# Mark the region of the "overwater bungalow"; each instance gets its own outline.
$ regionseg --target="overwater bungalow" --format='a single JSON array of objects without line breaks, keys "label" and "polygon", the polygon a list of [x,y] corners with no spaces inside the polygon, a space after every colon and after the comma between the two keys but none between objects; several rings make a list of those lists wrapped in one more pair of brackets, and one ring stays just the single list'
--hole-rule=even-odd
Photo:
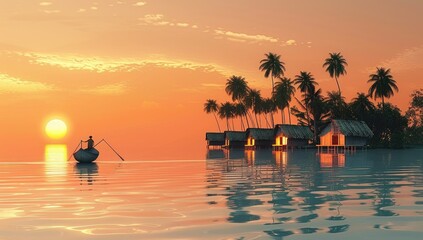
[{"label": "overwater bungalow", "polygon": [[295,148],[304,147],[308,145],[309,141],[313,139],[313,134],[310,129],[306,126],[295,125],[283,124],[279,124],[275,126],[275,140],[273,146],[274,150],[283,150],[289,148]]},{"label": "overwater bungalow", "polygon": [[224,137],[224,133],[211,132],[207,132],[206,134],[207,148],[221,148],[225,143]]},{"label": "overwater bungalow", "polygon": [[369,139],[373,137],[373,133],[364,121],[346,120],[332,120],[323,130],[319,136],[320,138],[320,144],[316,146],[318,146],[319,151],[325,149],[329,151],[337,151],[341,149],[346,150],[344,149],[354,150],[358,147],[365,147]]},{"label": "overwater bungalow", "polygon": [[246,142],[246,132],[244,131],[225,131],[224,134],[224,143],[225,141],[224,147],[227,148],[242,148],[245,146]]},{"label": "overwater bungalow", "polygon": [[247,142],[245,146],[245,149],[269,148],[271,148],[274,142],[274,130],[273,128],[269,129],[265,128],[248,128],[246,131]]}]

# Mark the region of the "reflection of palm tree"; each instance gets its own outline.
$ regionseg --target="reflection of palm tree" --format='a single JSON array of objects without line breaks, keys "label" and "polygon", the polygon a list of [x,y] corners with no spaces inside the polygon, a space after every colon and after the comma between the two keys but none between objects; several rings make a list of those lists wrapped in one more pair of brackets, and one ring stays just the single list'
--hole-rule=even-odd
[{"label": "reflection of palm tree", "polygon": [[374,111],[375,107],[373,103],[369,100],[369,95],[367,95],[363,93],[357,93],[357,97],[353,98],[351,103],[350,104],[351,109],[353,113],[358,120],[365,120],[365,118],[370,112]]},{"label": "reflection of palm tree", "polygon": [[270,74],[272,81],[272,91],[273,93],[274,85],[274,77],[279,77],[284,75],[284,71],[286,70],[284,64],[285,63],[280,60],[280,55],[278,55],[270,52],[267,54],[265,54],[266,58],[260,61],[261,65],[259,67],[260,70],[265,72],[265,77],[268,78]]},{"label": "reflection of palm tree", "polygon": [[377,68],[376,73],[369,75],[370,79],[369,78],[368,83],[372,83],[369,90],[369,95],[373,97],[374,99],[381,98],[382,100],[382,106],[384,109],[384,97],[389,98],[394,95],[393,88],[397,93],[399,90],[393,77],[390,73],[390,69],[386,69],[382,67],[381,68]]},{"label": "reflection of palm tree", "polygon": [[217,124],[218,126],[219,132],[221,132],[220,126],[216,115],[216,112],[218,112],[218,106],[216,100],[208,99],[204,105],[204,111],[207,113],[213,113],[214,116]]},{"label": "reflection of palm tree", "polygon": [[276,82],[273,97],[274,99],[278,108],[280,109],[281,113],[281,119],[282,123],[285,123],[284,113],[283,112],[286,106],[288,109],[289,123],[291,124],[290,106],[290,102],[295,93],[295,88],[293,85],[293,83],[290,78],[287,78],[283,77],[285,78],[280,78],[280,81]]},{"label": "reflection of palm tree", "polygon": [[348,65],[341,53],[329,53],[330,57],[326,59],[325,58],[325,62],[322,67],[326,67],[326,71],[328,72],[333,79],[334,76],[338,87],[339,96],[341,93],[340,87],[338,81],[338,76],[346,74],[346,69],[344,68]]}]

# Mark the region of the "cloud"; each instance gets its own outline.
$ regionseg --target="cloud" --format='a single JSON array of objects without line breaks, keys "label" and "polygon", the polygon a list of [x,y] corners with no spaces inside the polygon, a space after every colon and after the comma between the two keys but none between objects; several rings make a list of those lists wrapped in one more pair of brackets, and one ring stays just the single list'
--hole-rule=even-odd
[{"label": "cloud", "polygon": [[[143,17],[138,19],[145,25],[165,26],[170,26],[185,27],[189,27],[190,25],[189,23],[179,22],[171,22],[164,19],[164,15],[160,14],[148,14]],[[191,26],[194,28],[198,28],[199,27],[195,25]]]},{"label": "cloud", "polygon": [[146,5],[146,2],[138,2],[134,4],[133,5],[133,6],[137,6],[138,7]]},{"label": "cloud", "polygon": [[86,89],[80,90],[81,92],[86,93],[104,95],[119,95],[125,93],[127,90],[127,86],[122,83],[116,83],[114,84],[110,84],[99,86],[95,88],[90,89]]},{"label": "cloud", "polygon": [[25,81],[18,78],[13,77],[6,74],[0,74],[0,93],[23,93],[40,92],[49,91],[53,90],[53,87],[39,82]]},{"label": "cloud", "polygon": [[144,23],[144,24],[153,25],[157,25],[161,26],[168,25],[171,23],[167,21],[162,20],[164,19],[164,16],[161,14],[148,14],[143,17],[138,19]]},{"label": "cloud", "polygon": [[40,2],[39,5],[42,6],[49,6],[53,4],[50,2]]},{"label": "cloud", "polygon": [[229,75],[234,72],[216,64],[207,64],[190,61],[179,59],[173,59],[161,56],[152,56],[149,58],[115,58],[93,57],[89,57],[77,55],[63,54],[60,55],[56,54],[47,54],[32,52],[23,53],[21,52],[16,52],[16,54],[28,58],[29,63],[46,66],[44,65],[65,68],[69,70],[79,70],[96,72],[100,73],[105,72],[133,72],[147,66],[152,66],[164,68],[174,68],[194,70],[198,70],[206,72],[217,72],[223,75]]},{"label": "cloud", "polygon": [[[382,62],[379,66],[384,66],[382,67],[390,68],[396,72],[410,70],[423,69],[422,58],[423,60],[423,45],[421,46],[408,49],[407,49],[392,58]],[[374,67],[370,69],[370,72],[374,72]]]},{"label": "cloud", "polygon": [[242,33],[237,33],[235,32],[218,29],[219,30],[214,30],[214,33],[219,36],[224,36],[229,40],[235,41],[250,42],[269,42],[274,43],[278,42],[278,39],[268,36],[259,34],[255,35],[253,35]]},{"label": "cloud", "polygon": [[289,46],[293,45],[297,45],[296,40],[290,39],[292,40],[288,40],[284,43]]},{"label": "cloud", "polygon": [[52,14],[59,13],[62,11],[58,10],[44,10],[43,12],[47,14]]}]

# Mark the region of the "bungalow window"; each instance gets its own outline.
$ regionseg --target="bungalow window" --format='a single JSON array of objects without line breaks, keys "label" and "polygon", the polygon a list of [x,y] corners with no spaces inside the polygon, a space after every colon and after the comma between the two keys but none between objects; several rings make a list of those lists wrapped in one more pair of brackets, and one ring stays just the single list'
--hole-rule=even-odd
[{"label": "bungalow window", "polygon": [[337,135],[332,135],[332,145],[339,145],[339,135],[335,134]]}]

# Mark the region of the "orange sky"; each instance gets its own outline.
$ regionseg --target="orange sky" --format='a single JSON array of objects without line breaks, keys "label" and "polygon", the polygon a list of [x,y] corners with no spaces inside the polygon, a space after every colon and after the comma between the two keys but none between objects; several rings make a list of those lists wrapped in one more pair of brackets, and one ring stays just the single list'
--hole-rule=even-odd
[{"label": "orange sky", "polygon": [[46,138],[42,128],[50,117],[62,117],[69,126],[69,135],[57,143],[67,143],[71,152],[80,139],[92,135],[98,140],[104,137],[128,159],[202,159],[205,155],[204,132],[217,130],[213,117],[203,112],[203,103],[210,97],[222,102],[230,99],[223,90],[226,79],[232,75],[243,75],[252,87],[260,89],[265,97],[270,94],[270,81],[258,70],[259,62],[268,51],[280,54],[286,65],[286,76],[293,78],[300,71],[310,71],[319,83],[324,92],[336,89],[336,84],[323,69],[322,65],[329,52],[341,52],[348,62],[347,75],[340,78],[341,89],[348,102],[358,92],[367,92],[369,85],[365,82],[377,66],[390,67],[401,91],[388,100],[406,111],[412,90],[423,87],[423,34],[421,30],[423,2],[419,0],[349,1],[325,0],[318,1],[294,0],[251,1],[247,0],[221,1],[201,1],[189,0],[173,1],[85,0],[59,1],[8,0],[0,2],[0,142],[0,160],[43,158],[44,144],[53,142]]}]

